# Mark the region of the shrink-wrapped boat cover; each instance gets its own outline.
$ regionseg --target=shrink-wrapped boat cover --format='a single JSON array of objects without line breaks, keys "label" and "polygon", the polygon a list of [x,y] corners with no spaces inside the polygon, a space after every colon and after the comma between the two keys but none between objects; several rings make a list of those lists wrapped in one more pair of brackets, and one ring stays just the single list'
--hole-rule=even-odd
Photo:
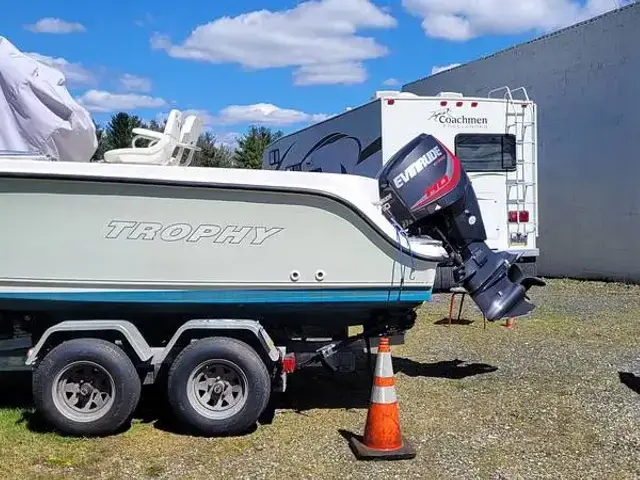
[{"label": "shrink-wrapped boat cover", "polygon": [[20,51],[4,37],[0,36],[0,151],[27,152],[42,155],[49,155],[59,161],[89,162],[98,147],[96,129],[89,112],[71,96],[66,87],[66,79],[61,72]]}]

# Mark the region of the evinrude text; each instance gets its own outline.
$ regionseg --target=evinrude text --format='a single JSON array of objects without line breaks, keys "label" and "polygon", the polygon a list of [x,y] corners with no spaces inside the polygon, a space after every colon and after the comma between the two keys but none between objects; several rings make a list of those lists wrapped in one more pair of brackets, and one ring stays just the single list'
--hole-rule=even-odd
[{"label": "evinrude text", "polygon": [[442,157],[444,154],[438,145],[434,147],[408,166],[405,170],[393,179],[396,188],[400,189],[421,172],[425,168],[436,160]]}]

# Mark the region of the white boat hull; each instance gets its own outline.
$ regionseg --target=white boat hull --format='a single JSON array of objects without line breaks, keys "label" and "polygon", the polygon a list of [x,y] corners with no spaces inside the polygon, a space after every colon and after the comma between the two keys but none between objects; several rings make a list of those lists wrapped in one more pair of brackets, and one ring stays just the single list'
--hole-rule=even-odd
[{"label": "white boat hull", "polygon": [[333,188],[327,188],[327,173],[316,179],[323,188],[308,188],[309,173],[288,174],[276,172],[189,168],[138,167],[95,164],[86,165],[21,161],[0,162],[0,219],[4,228],[0,240],[0,308],[51,308],[51,304],[72,308],[85,308],[89,305],[136,305],[202,309],[239,307],[253,309],[277,306],[310,310],[324,304],[379,307],[418,304],[429,300],[441,249],[431,245],[410,245],[392,229],[369,200],[363,208],[362,196],[371,194],[369,179],[352,178],[351,197],[339,194],[349,180],[343,176]]}]

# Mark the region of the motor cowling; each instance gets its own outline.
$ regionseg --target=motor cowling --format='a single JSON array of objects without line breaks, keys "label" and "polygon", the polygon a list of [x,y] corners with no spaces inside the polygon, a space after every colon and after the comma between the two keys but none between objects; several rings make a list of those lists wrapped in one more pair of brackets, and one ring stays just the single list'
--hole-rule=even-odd
[{"label": "motor cowling", "polygon": [[515,318],[531,312],[535,307],[528,301],[527,292],[533,285],[544,286],[545,282],[535,277],[526,277],[516,263],[520,256],[505,252],[495,252],[486,245],[486,233],[475,191],[459,159],[432,135],[420,134],[398,151],[377,174],[384,215],[411,235],[426,235],[442,241],[444,247],[454,263],[454,279],[462,285],[488,320],[495,321],[504,318]]}]

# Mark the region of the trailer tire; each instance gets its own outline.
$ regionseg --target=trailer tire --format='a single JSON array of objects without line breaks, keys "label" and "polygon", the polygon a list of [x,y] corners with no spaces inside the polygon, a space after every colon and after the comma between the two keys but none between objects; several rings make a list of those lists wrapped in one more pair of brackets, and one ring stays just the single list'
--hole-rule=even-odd
[{"label": "trailer tire", "polygon": [[207,435],[234,435],[243,433],[256,423],[268,404],[271,391],[271,379],[265,364],[256,351],[247,344],[237,339],[225,337],[210,337],[195,341],[183,349],[173,362],[168,373],[167,393],[169,402],[176,416],[188,426],[190,430]]},{"label": "trailer tire", "polygon": [[[130,419],[139,401],[141,393],[141,380],[132,362],[122,349],[110,342],[101,339],[79,338],[66,341],[52,349],[35,369],[33,376],[33,395],[36,408],[48,422],[63,433],[82,436],[100,436],[112,434]],[[79,403],[89,410],[96,405],[97,411],[78,411]]]}]

